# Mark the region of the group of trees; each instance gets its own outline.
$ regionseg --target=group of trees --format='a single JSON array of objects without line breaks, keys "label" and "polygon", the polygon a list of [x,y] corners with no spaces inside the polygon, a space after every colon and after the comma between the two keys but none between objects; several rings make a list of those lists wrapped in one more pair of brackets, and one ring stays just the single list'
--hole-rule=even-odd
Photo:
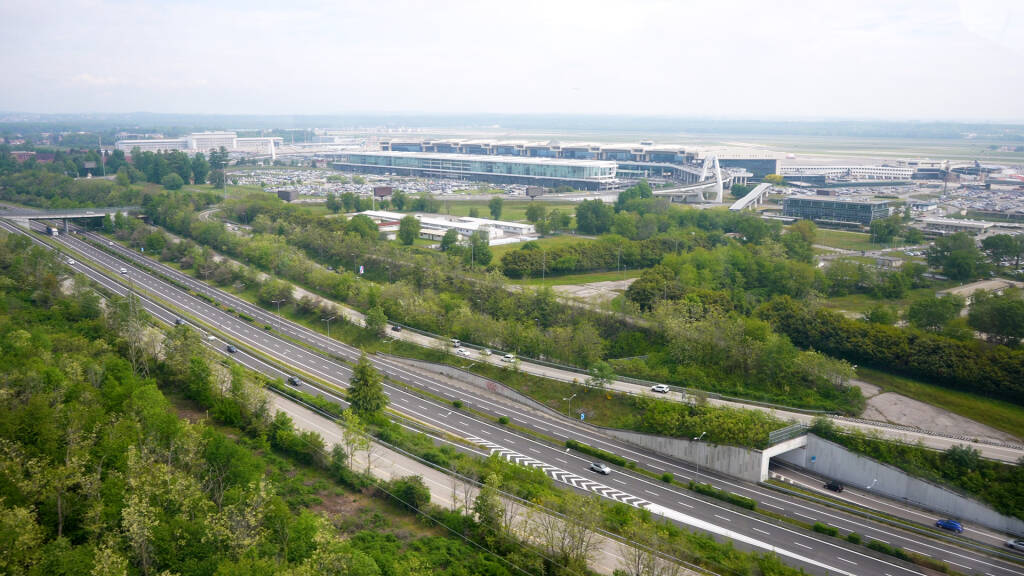
[{"label": "group of trees", "polygon": [[911,328],[902,328],[851,319],[839,313],[807,305],[786,296],[779,296],[761,307],[757,314],[768,321],[774,329],[786,335],[798,346],[815,349],[852,362],[921,379],[948,387],[1004,400],[1024,405],[1024,350],[1000,346],[991,346],[972,340],[964,341]]},{"label": "group of trees", "polygon": [[133,183],[142,180],[162,185],[171,190],[177,190],[187,183],[204,184],[211,175],[211,165],[214,169],[215,177],[210,183],[218,187],[223,185],[223,167],[226,166],[227,156],[226,150],[212,151],[209,161],[201,151],[191,157],[183,151],[143,152],[136,148],[132,152],[132,169],[128,175]]},{"label": "group of trees", "polygon": [[75,179],[65,175],[41,169],[35,169],[16,172],[0,177],[0,199],[16,203],[47,209],[80,208],[98,206],[114,206],[137,205],[142,201],[143,193],[137,189],[120,183],[102,179]]}]

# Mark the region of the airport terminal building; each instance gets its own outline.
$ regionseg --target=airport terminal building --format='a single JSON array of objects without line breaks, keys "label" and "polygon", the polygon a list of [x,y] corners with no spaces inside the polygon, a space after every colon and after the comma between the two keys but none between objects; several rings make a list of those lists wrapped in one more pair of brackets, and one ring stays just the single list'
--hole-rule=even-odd
[{"label": "airport terminal building", "polygon": [[834,198],[818,196],[799,196],[783,198],[783,216],[792,217],[830,223],[844,224],[857,223],[868,227],[873,220],[889,217],[889,202],[884,200],[870,200],[846,198]]},{"label": "airport terminal building", "polygon": [[331,166],[339,170],[375,174],[390,174],[434,178],[460,179],[489,182],[497,184],[521,184],[550,187],[566,185],[582,190],[603,190],[615,185],[617,164],[611,161],[532,157],[510,157],[452,153],[433,153],[398,151],[382,151],[378,152],[353,152],[337,154],[330,157]]}]

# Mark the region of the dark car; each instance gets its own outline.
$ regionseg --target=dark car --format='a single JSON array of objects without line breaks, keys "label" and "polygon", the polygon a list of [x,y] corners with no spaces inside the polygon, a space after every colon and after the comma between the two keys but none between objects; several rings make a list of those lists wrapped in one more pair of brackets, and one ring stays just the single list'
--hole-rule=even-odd
[{"label": "dark car", "polygon": [[401,332],[402,330],[401,326],[397,325],[392,325],[391,330],[394,332]]},{"label": "dark car", "polygon": [[962,533],[963,529],[962,525],[957,521],[949,519],[940,519],[936,521],[935,525],[940,528],[958,533]]},{"label": "dark car", "polygon": [[830,481],[825,484],[825,488],[837,492],[842,492],[844,488],[843,484],[836,481]]},{"label": "dark car", "polygon": [[287,383],[290,385],[295,386],[299,386],[302,382],[297,377],[293,376],[288,376],[287,379]]},{"label": "dark car", "polygon": [[232,354],[237,352],[237,348],[234,346],[230,344],[229,343],[226,347],[226,351],[229,353],[233,353]]},{"label": "dark car", "polygon": [[178,317],[176,319],[175,317],[174,324],[176,326],[180,326],[184,324],[184,322],[182,318]]},{"label": "dark car", "polygon": [[1024,539],[1019,538],[1015,538],[1007,541],[1006,546],[1012,549],[1020,551],[1024,551]]}]

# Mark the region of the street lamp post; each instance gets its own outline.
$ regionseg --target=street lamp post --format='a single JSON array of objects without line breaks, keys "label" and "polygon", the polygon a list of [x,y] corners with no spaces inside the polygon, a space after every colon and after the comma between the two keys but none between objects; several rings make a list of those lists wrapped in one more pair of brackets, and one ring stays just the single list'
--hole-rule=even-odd
[{"label": "street lamp post", "polygon": [[576,392],[570,396],[571,397],[565,398],[562,399],[568,402],[568,414],[572,419],[571,404],[572,399],[577,396]]},{"label": "street lamp post", "polygon": [[703,458],[705,449],[705,443],[701,442],[705,435],[706,435],[706,431],[703,431],[700,436],[693,438],[693,441],[700,443],[701,451],[701,456],[702,457],[698,458],[696,475],[699,476],[700,472],[700,462]]},{"label": "street lamp post", "polygon": [[272,303],[276,304],[277,308],[277,312],[280,317],[280,311],[280,306],[282,302],[287,301],[284,299],[278,299],[276,300],[272,300]]},{"label": "street lamp post", "polygon": [[329,340],[330,338],[330,322],[336,318],[336,315],[334,315],[328,318],[321,318],[321,321],[326,323],[327,325],[327,333]]}]

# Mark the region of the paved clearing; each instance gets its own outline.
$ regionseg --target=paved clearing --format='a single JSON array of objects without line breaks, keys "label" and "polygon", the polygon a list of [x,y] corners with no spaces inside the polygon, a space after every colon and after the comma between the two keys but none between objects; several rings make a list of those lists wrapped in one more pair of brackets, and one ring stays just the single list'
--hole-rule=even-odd
[{"label": "paved clearing", "polygon": [[[1009,434],[948,411],[902,395],[890,392],[878,394],[876,389],[876,394],[868,398],[866,408],[861,417],[867,419],[885,421],[895,424],[910,426],[943,434],[956,435],[972,438],[986,438],[1004,441],[1018,442],[1019,440]],[[866,397],[870,394],[861,384]]]},{"label": "paved clearing", "polygon": [[594,302],[605,302],[610,301],[625,291],[636,278],[631,278],[626,280],[594,282],[582,284],[562,285],[556,285],[552,287],[554,291],[562,295]]}]

